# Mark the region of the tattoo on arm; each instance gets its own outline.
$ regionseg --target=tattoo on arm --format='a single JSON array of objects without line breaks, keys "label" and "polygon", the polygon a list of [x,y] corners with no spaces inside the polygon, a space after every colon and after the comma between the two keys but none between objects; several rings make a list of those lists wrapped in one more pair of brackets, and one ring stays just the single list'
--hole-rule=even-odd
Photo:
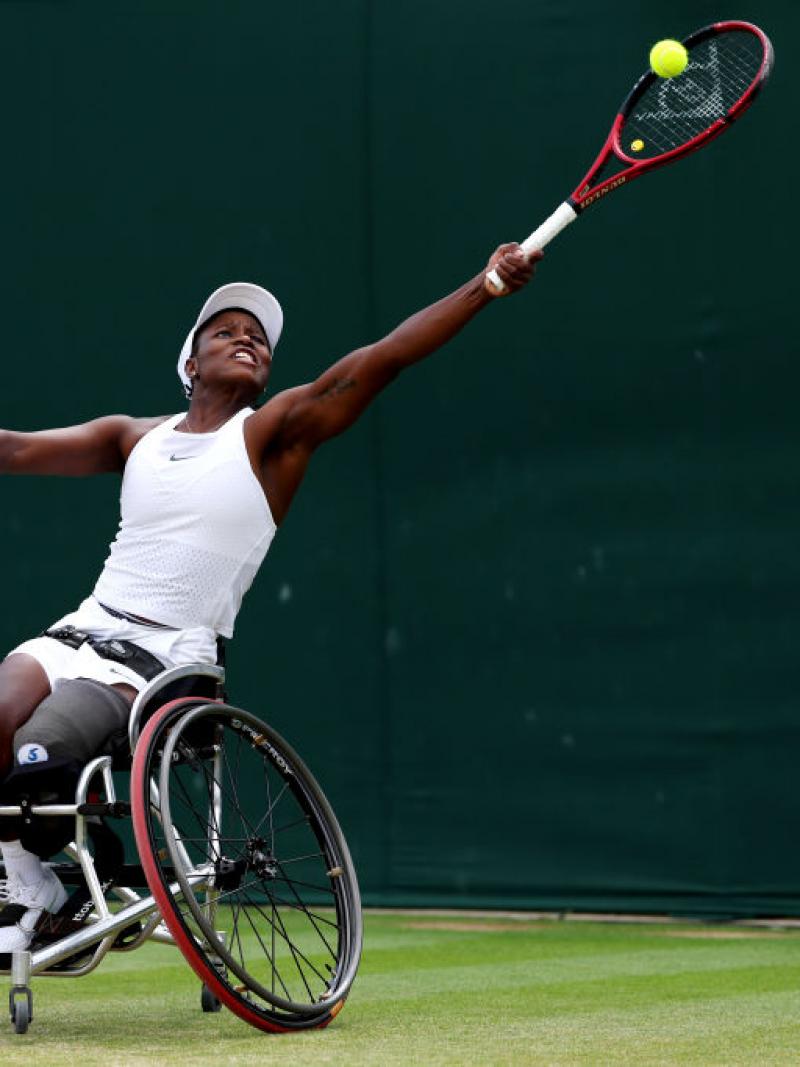
[{"label": "tattoo on arm", "polygon": [[324,399],[337,396],[355,387],[357,383],[354,378],[336,378],[327,389],[320,395],[320,399]]}]

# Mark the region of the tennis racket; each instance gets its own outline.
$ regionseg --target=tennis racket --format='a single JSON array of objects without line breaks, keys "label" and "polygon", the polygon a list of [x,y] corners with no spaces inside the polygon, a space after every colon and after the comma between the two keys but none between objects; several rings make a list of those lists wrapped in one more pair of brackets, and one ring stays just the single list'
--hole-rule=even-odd
[{"label": "tennis racket", "polygon": [[[769,38],[757,26],[743,21],[718,22],[693,33],[682,41],[688,52],[688,65],[682,73],[666,80],[650,70],[641,77],[623,103],[598,158],[570,196],[520,245],[526,255],[543,248],[562,230],[589,207],[637,177],[691,153],[713,140],[745,112],[765,83],[773,66],[774,52]],[[487,273],[488,283],[500,294],[506,287],[494,269]]]}]

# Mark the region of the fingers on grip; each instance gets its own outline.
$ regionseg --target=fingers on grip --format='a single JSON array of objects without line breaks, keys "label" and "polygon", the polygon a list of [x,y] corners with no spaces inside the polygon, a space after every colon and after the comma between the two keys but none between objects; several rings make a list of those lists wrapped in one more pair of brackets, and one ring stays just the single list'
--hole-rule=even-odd
[{"label": "fingers on grip", "polygon": [[536,264],[543,258],[543,252],[539,249],[526,250],[516,242],[500,245],[489,262],[494,266],[485,274],[484,286],[492,296],[501,296],[521,288],[529,282],[534,272]]}]

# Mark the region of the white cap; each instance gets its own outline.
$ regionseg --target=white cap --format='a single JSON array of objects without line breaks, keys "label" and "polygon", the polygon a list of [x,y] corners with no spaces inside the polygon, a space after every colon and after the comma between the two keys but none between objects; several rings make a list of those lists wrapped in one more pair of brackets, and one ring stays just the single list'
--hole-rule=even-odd
[{"label": "white cap", "polygon": [[259,321],[265,332],[270,349],[273,354],[283,327],[283,313],[279,302],[269,291],[255,284],[246,282],[235,282],[224,285],[212,293],[202,307],[195,323],[185,341],[178,360],[177,371],[188,396],[190,391],[190,381],[185,369],[185,363],[190,356],[194,336],[198,328],[219,312],[234,308],[240,308],[250,313]]}]

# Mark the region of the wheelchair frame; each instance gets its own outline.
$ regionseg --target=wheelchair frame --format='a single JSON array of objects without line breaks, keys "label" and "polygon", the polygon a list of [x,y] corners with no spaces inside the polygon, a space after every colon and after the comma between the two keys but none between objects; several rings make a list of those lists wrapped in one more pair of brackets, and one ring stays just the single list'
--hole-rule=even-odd
[{"label": "wheelchair frame", "polygon": [[[110,951],[132,951],[150,940],[178,946],[202,981],[202,1010],[217,1011],[223,1003],[250,1024],[271,1033],[325,1027],[343,1006],[359,964],[362,936],[360,898],[352,860],[333,812],[307,768],[286,742],[259,718],[224,703],[224,669],[205,664],[172,668],[153,679],[136,698],[129,715],[129,739],[133,758],[130,803],[117,800],[111,755],[91,759],[78,778],[73,803],[2,805],[0,816],[75,818],[75,839],[63,851],[75,862],[51,865],[66,881],[84,883],[90,895],[80,910],[84,926],[52,942],[37,944],[41,921],[30,948],[0,959],[0,973],[10,973],[9,1011],[16,1033],[26,1032],[33,1017],[33,976],[81,977],[94,971]],[[103,886],[89,843],[90,819],[121,818],[132,815],[140,867],[123,864],[122,875],[142,871],[130,885],[147,885],[151,894],[143,895],[130,886]],[[265,809],[245,810],[240,781],[266,781]],[[314,951],[297,947],[289,927],[298,920],[304,922],[303,935],[321,942]],[[235,920],[228,935],[217,926],[218,907],[228,905]],[[281,804],[295,807],[278,827],[276,814]],[[119,901],[120,909],[112,912],[105,897],[108,890]],[[279,969],[281,952],[290,959],[291,975]],[[89,797],[98,780],[102,783],[102,801]],[[308,871],[313,862],[313,873],[296,880],[292,870]],[[195,827],[205,819],[204,841]],[[305,841],[318,842],[310,854]],[[236,810],[228,817],[226,803]]]}]

